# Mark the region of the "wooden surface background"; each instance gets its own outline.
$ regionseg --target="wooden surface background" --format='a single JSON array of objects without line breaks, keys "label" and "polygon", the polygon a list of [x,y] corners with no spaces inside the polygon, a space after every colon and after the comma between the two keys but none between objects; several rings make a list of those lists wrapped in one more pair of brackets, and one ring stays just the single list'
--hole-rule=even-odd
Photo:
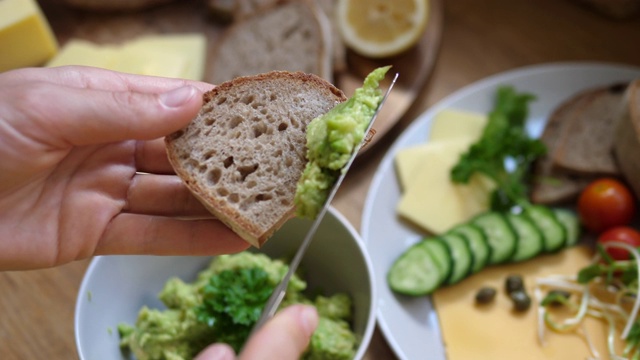
[{"label": "wooden surface background", "polygon": [[[397,125],[355,162],[333,205],[344,214],[357,229],[360,225],[362,209],[371,178],[385,152],[396,137],[415,118],[439,100],[462,87],[490,75],[527,65],[563,61],[595,61],[612,62],[640,66],[640,18],[636,17],[625,21],[613,20],[587,8],[576,0],[444,0],[444,24],[441,43],[433,72],[419,94],[417,100]],[[55,268],[33,271],[0,273],[0,359],[77,359],[73,328],[75,299],[83,274],[90,260],[83,260]],[[395,358],[380,332],[376,329],[366,360]],[[424,356],[428,359],[428,348]]]}]

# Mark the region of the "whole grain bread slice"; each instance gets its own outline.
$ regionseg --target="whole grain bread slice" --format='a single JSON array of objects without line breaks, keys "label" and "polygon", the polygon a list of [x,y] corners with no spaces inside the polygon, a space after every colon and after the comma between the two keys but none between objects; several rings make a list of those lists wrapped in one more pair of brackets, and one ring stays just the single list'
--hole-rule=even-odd
[{"label": "whole grain bread slice", "polygon": [[637,198],[640,198],[640,79],[631,83],[626,92],[621,110],[619,114],[616,127],[614,153],[622,173],[623,177],[633,190]]},{"label": "whole grain bread slice", "polygon": [[569,126],[573,117],[591,98],[594,94],[599,93],[601,89],[590,89],[570,97],[558,105],[549,117],[540,138],[547,148],[547,153],[534,163],[531,192],[531,199],[534,203],[547,204],[553,204],[571,201],[575,199],[583,188],[587,185],[591,177],[580,176],[554,165],[552,156],[560,144],[563,134]]},{"label": "whole grain bread slice", "polygon": [[574,110],[568,124],[562,133],[559,142],[552,155],[555,166],[560,167],[568,171],[584,175],[599,175],[618,176],[619,172],[613,153],[614,132],[616,121],[616,117],[619,111],[627,84],[615,84],[590,93],[580,107]]},{"label": "whole grain bread slice", "polygon": [[299,0],[273,6],[250,17],[234,22],[227,30],[216,46],[212,62],[209,68],[208,81],[217,84],[237,77],[258,74],[274,70],[297,71],[315,74],[331,82],[333,73],[332,68],[332,43],[330,23],[325,14],[309,0]]},{"label": "whole grain bread slice", "polygon": [[297,72],[272,71],[268,73],[239,78],[223,83],[204,95],[204,104],[198,116],[186,127],[165,138],[168,157],[177,174],[197,198],[207,207],[210,212],[252,245],[259,247],[285,222],[293,216],[295,210],[293,201],[297,182],[306,164],[306,127],[310,121],[347,99],[340,90],[318,76]]}]

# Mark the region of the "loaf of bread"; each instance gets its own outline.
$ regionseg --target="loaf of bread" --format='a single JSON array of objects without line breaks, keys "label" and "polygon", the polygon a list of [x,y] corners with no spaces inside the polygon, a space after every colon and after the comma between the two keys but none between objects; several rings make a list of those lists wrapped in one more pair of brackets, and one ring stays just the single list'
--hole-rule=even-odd
[{"label": "loaf of bread", "polygon": [[274,70],[297,71],[315,74],[332,82],[331,29],[325,14],[307,1],[293,1],[280,5],[271,7],[253,16],[234,22],[227,30],[216,47],[207,78],[209,82],[216,84],[241,76],[253,75]]},{"label": "loaf of bread", "polygon": [[252,245],[259,247],[285,222],[294,215],[294,198],[297,183],[306,164],[306,126],[312,120],[347,99],[340,90],[318,76],[296,72],[273,71],[265,74],[238,78],[220,85],[204,95],[204,104],[198,116],[186,127],[166,137],[165,141],[169,160],[177,173],[192,192],[215,216]]},{"label": "loaf of bread", "polygon": [[631,187],[637,198],[640,198],[640,80],[636,80],[629,85],[625,95],[623,105],[620,111],[615,134],[614,152],[623,177]]},{"label": "loaf of bread", "polygon": [[616,84],[605,88],[595,89],[584,96],[580,106],[574,108],[570,115],[569,122],[563,130],[557,145],[552,154],[554,165],[576,174],[587,175],[616,176],[620,173],[613,154],[614,132],[616,121],[616,117],[619,111],[627,84]]}]

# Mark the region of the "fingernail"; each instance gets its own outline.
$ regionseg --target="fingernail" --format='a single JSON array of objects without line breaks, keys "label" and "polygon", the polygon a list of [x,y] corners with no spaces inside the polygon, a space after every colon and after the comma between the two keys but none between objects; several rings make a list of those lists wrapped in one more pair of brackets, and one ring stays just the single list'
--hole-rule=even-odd
[{"label": "fingernail", "polygon": [[167,107],[172,108],[180,107],[189,101],[196,93],[196,89],[192,86],[184,86],[179,88],[160,94],[159,98],[161,103]]},{"label": "fingernail", "polygon": [[303,331],[305,331],[306,335],[310,337],[314,332],[318,324],[318,316],[316,308],[312,306],[304,305],[300,312],[300,320],[302,325]]}]

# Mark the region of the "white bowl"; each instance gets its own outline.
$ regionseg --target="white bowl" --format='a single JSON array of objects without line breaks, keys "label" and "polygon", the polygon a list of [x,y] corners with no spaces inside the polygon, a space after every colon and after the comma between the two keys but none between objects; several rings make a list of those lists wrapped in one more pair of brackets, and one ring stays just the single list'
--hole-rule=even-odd
[{"label": "white bowl", "polygon": [[[75,339],[80,359],[122,360],[117,329],[118,323],[134,324],[139,310],[143,305],[156,308],[165,308],[156,296],[170,277],[177,276],[186,281],[194,281],[196,273],[206,267],[212,257],[162,256],[100,256],[92,261],[83,279],[77,298],[75,313]],[[327,294],[346,292],[352,296],[354,307],[353,330],[361,340],[355,359],[362,359],[371,339],[375,323],[376,296],[372,265],[359,234],[337,210],[330,208],[322,222],[301,264],[310,290],[321,289]],[[292,256],[311,225],[309,220],[291,219],[259,250],[273,257]]]}]

